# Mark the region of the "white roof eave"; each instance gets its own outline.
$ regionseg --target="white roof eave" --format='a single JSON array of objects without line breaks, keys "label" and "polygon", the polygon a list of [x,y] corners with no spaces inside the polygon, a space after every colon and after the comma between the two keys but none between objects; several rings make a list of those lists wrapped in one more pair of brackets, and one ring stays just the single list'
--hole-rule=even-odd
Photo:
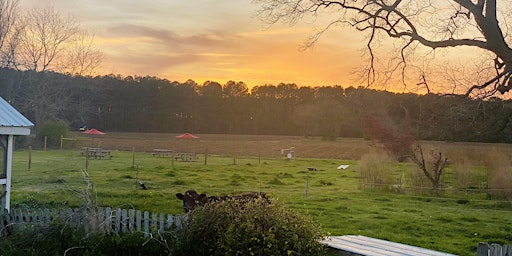
[{"label": "white roof eave", "polygon": [[0,134],[7,135],[30,135],[31,130],[30,127],[12,127],[0,126]]}]

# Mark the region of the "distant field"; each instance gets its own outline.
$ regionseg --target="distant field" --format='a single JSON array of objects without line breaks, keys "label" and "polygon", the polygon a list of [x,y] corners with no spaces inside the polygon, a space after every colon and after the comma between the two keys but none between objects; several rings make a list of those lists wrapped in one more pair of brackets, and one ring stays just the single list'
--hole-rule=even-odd
[{"label": "distant field", "polygon": [[[501,199],[490,200],[485,192],[471,189],[453,194],[449,189],[440,196],[429,194],[417,194],[411,191],[401,194],[396,193],[392,186],[397,180],[393,180],[379,191],[361,190],[360,169],[363,155],[376,151],[376,147],[361,139],[339,139],[335,141],[323,141],[319,139],[285,136],[209,135],[198,134],[201,139],[185,140],[176,139],[174,134],[109,133],[105,136],[86,142],[87,146],[98,146],[114,150],[112,160],[90,160],[87,172],[94,187],[93,203],[100,206],[119,207],[178,214],[182,212],[181,202],[175,197],[175,193],[192,189],[212,195],[219,195],[250,191],[264,191],[274,199],[311,216],[322,225],[323,229],[333,235],[356,234],[389,240],[462,255],[475,255],[478,242],[512,244],[512,202]],[[67,150],[32,151],[31,171],[27,170],[28,152],[24,150],[15,152],[14,163],[12,202],[13,207],[76,207],[83,204],[85,183],[84,174],[85,160],[76,148]],[[498,165],[505,168],[506,173],[510,174],[512,146],[504,144],[421,142],[426,147],[438,147],[450,160],[445,183],[447,189],[460,185],[455,170],[459,168],[459,176],[472,178],[464,185],[469,188],[489,185],[486,179],[492,165]],[[168,158],[153,157],[150,152],[155,148],[195,152],[200,155],[197,162],[173,162]],[[375,161],[372,168],[387,171],[410,182],[409,168],[412,164],[384,161]],[[291,161],[286,160],[280,149],[294,146],[297,158]],[[150,189],[140,190],[136,179],[143,181]],[[336,169],[341,164],[351,165],[346,171]],[[204,164],[204,153],[207,149],[209,155],[207,165]],[[315,167],[318,171],[310,172],[306,167]]]},{"label": "distant field", "polygon": [[[112,132],[102,136],[88,137],[78,133],[72,133],[72,137],[90,139],[80,143],[84,146],[95,147],[99,145],[104,148],[108,149],[124,151],[150,152],[154,149],[169,149],[179,152],[195,152],[201,154],[207,152],[214,155],[280,157],[287,156],[281,154],[281,149],[288,149],[293,146],[297,158],[320,158],[331,159],[360,160],[362,156],[377,148],[370,141],[359,138],[339,138],[333,141],[323,140],[317,137],[306,138],[301,136],[255,135],[196,134],[200,139],[179,139],[175,137],[180,134],[160,133],[128,133]],[[481,161],[485,162],[496,153],[508,155],[512,160],[512,145],[508,144],[475,143],[465,142],[458,142],[426,141],[420,143],[428,149],[432,147],[438,148],[452,163],[456,161]]]},{"label": "distant field", "polygon": [[[369,142],[362,139],[341,138],[335,141],[327,141],[316,138],[306,138],[299,136],[255,135],[229,135],[207,134],[196,134],[200,139],[179,139],[174,137],[180,134],[154,133],[126,133],[112,132],[103,136],[91,137],[93,142],[85,142],[84,145],[97,146],[99,140],[101,147],[118,150],[127,151],[131,151],[133,147],[137,151],[143,151],[148,152],[154,149],[169,149],[181,152],[186,151],[199,153],[203,153],[207,150],[209,154],[224,155],[254,156],[277,157],[281,156],[281,149],[288,149],[293,146],[297,157],[314,158],[347,159],[360,159],[361,156],[368,152],[368,146]],[[74,133],[73,136],[80,137],[84,137],[84,134]]]}]

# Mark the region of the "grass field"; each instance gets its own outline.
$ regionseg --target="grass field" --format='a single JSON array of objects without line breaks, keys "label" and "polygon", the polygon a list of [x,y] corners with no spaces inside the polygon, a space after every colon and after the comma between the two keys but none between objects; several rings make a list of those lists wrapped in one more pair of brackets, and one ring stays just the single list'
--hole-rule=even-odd
[{"label": "grass field", "polygon": [[[461,255],[475,255],[478,242],[512,244],[512,203],[504,200],[487,200],[485,193],[443,194],[439,196],[412,193],[396,194],[392,188],[369,191],[360,189],[360,158],[372,150],[366,141],[354,139],[340,140],[332,142],[294,137],[276,136],[251,136],[201,135],[201,140],[177,141],[170,135],[158,139],[159,134],[115,134],[101,139],[101,147],[114,149],[112,160],[90,160],[87,174],[94,187],[94,203],[99,206],[109,206],[178,214],[182,212],[181,201],[175,198],[176,193],[192,189],[212,195],[230,194],[238,192],[263,191],[274,199],[311,216],[322,225],[323,229],[333,235],[359,234]],[[85,180],[84,176],[85,159],[75,150],[32,151],[30,172],[28,168],[29,151],[15,151],[11,203],[13,207],[74,207],[82,205],[91,198],[84,198]],[[463,161],[468,166],[481,168],[482,162],[474,156],[485,151],[495,155],[497,151],[509,153],[510,149],[507,145],[491,145],[446,143],[440,143],[453,157],[454,161]],[[165,148],[183,151],[208,152],[207,165],[203,155],[195,162],[172,162],[170,158],[154,158],[149,152],[152,148]],[[280,148],[295,146],[298,158],[288,161],[280,154]],[[381,163],[382,168],[399,174],[404,172],[404,163]],[[138,178],[148,186],[150,190],[141,190],[136,182]],[[351,165],[345,170],[336,169],[341,164]],[[306,167],[315,167],[317,171],[308,171]],[[131,148],[142,149],[134,153],[130,152]],[[453,173],[447,173],[447,177],[454,177]]]}]

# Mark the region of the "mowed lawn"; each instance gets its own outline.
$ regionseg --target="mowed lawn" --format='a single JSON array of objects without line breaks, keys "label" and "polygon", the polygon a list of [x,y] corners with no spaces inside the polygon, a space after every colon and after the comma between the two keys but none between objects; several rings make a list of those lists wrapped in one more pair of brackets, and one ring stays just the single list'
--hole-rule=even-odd
[{"label": "mowed lawn", "polygon": [[[482,195],[435,196],[431,195],[397,194],[392,189],[375,191],[362,191],[359,185],[359,160],[325,159],[300,157],[290,161],[280,155],[243,157],[234,155],[209,155],[205,162],[204,154],[200,154],[197,162],[174,162],[169,158],[154,157],[148,152],[114,151],[112,160],[90,160],[87,171],[85,158],[80,155],[78,150],[35,150],[31,152],[31,161],[29,170],[29,151],[21,150],[14,153],[11,203],[12,207],[43,208],[78,207],[90,201],[97,205],[178,214],[182,214],[182,204],[174,194],[191,189],[211,195],[233,194],[238,192],[259,191],[267,193],[276,203],[282,203],[312,217],[331,235],[357,234],[463,255],[475,255],[478,242],[512,244],[512,203],[507,201],[488,200]],[[93,184],[94,192],[91,198],[85,192],[87,179]],[[142,181],[150,190],[142,190],[136,180]],[[403,167],[397,163],[388,168],[399,170]],[[342,163],[350,166],[344,170],[336,169]],[[314,167],[318,171],[308,171],[307,167]]]}]

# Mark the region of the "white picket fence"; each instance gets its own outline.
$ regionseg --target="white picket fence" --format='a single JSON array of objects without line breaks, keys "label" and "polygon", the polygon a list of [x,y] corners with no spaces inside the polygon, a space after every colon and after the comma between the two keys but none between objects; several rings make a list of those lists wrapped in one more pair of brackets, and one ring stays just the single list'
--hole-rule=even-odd
[{"label": "white picket fence", "polygon": [[59,210],[51,209],[11,209],[11,213],[4,213],[0,218],[0,236],[10,233],[16,230],[21,230],[41,225],[51,224],[54,221],[60,221],[76,229],[83,228],[85,232],[105,232],[108,234],[120,234],[128,232],[143,232],[148,235],[153,232],[157,232],[179,228],[181,228],[186,219],[186,215],[175,215],[159,213],[151,213],[147,211],[142,212],[132,209],[108,208],[82,209],[63,209]]},{"label": "white picket fence", "polygon": [[508,245],[490,244],[492,245],[490,245],[486,243],[482,242],[478,244],[477,251],[477,255],[480,256],[512,256],[512,246]]}]

